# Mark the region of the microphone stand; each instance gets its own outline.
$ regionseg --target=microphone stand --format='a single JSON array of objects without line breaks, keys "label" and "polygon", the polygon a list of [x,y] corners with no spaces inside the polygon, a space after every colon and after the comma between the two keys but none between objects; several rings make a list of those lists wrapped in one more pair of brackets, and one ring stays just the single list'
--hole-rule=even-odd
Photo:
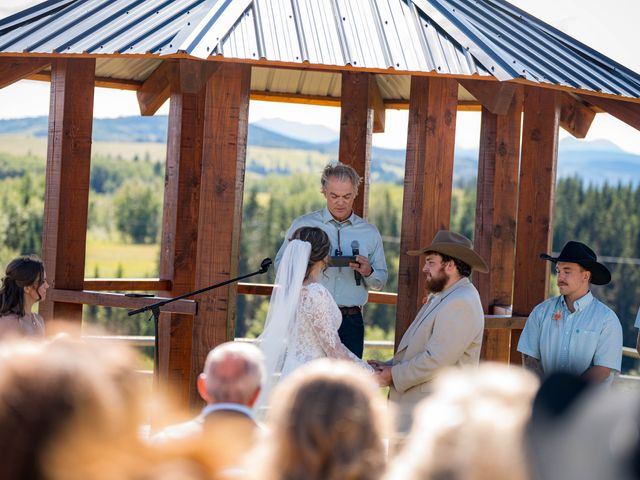
[{"label": "microphone stand", "polygon": [[163,306],[176,301],[200,294],[207,291],[218,288],[243,279],[267,272],[272,263],[271,258],[266,258],[261,261],[260,270],[231,279],[174,297],[163,300],[141,308],[129,311],[128,316],[139,314],[151,310],[154,321],[154,336],[155,340],[154,359],[154,381],[158,381],[159,367],[159,345],[158,330],[160,310]]}]

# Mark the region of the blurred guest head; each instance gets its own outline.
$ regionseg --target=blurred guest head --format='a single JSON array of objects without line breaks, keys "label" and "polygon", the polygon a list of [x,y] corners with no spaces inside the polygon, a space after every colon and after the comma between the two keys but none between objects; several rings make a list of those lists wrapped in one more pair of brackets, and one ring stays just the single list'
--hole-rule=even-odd
[{"label": "blurred guest head", "polygon": [[372,379],[361,369],[350,363],[327,359],[322,359],[304,365],[279,385],[272,398],[269,419],[270,432],[263,446],[263,462],[257,468],[256,478],[270,479],[331,480],[344,479],[359,480],[380,478],[384,467],[385,456],[382,438],[385,413],[382,399]]},{"label": "blurred guest head", "polygon": [[605,479],[628,480],[640,478],[640,392],[633,388],[606,389],[590,383],[579,376],[564,372],[556,372],[545,379],[535,399],[531,418],[526,431],[527,448],[532,478],[536,480],[598,480]]},{"label": "blurred guest head", "polygon": [[264,358],[262,352],[255,346],[247,343],[233,342],[228,342],[222,344],[210,351],[207,357],[204,368],[198,379],[198,389],[201,396],[208,404],[223,403],[236,403],[246,405],[250,407],[254,404],[260,392],[261,386],[264,380]]},{"label": "blurred guest head", "polygon": [[[127,351],[107,345],[92,345],[65,338],[59,338],[52,342],[12,341],[0,344],[0,450],[4,459],[0,464],[0,478],[44,479],[107,478],[109,474],[117,474],[118,453],[123,450],[133,453],[133,448],[138,444],[137,433],[142,410],[137,382],[130,362],[132,358]],[[88,471],[91,466],[91,477]]]},{"label": "blurred guest head", "polygon": [[443,372],[434,382],[433,393],[416,408],[414,423],[404,448],[393,463],[389,476],[393,480],[430,479],[467,480],[523,480],[528,478],[523,443],[523,429],[531,410],[531,403],[539,382],[533,374],[522,369],[498,364],[486,363],[477,368],[470,367]]}]

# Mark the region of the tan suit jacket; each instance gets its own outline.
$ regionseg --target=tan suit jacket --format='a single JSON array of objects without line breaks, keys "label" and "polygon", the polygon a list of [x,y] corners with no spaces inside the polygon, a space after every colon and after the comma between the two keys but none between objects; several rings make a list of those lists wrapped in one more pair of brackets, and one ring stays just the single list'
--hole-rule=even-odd
[{"label": "tan suit jacket", "polygon": [[472,283],[465,277],[460,280],[443,292],[431,296],[429,300],[419,311],[416,317],[403,336],[393,359],[391,373],[393,381],[389,395],[390,400],[396,404],[398,417],[398,430],[402,433],[409,432],[413,408],[430,392],[432,379],[442,368],[470,364],[478,364],[479,360],[484,327],[484,315],[479,295]]}]

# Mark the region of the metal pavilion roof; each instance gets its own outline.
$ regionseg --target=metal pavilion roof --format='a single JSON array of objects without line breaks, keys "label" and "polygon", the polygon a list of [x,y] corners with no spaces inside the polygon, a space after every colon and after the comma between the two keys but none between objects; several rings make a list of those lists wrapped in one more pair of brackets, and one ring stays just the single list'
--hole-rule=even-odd
[{"label": "metal pavilion roof", "polygon": [[459,77],[495,77],[499,80],[519,79],[589,92],[598,92],[640,99],[640,76],[539,20],[501,0],[49,0],[0,21],[0,55],[54,55],[83,54],[97,57],[96,76],[121,80],[144,81],[164,58],[175,56],[234,59],[253,62],[252,90],[336,97],[340,95],[340,69],[358,69],[396,75],[377,75],[384,99],[407,99],[409,95],[409,75],[415,73],[441,74]]}]

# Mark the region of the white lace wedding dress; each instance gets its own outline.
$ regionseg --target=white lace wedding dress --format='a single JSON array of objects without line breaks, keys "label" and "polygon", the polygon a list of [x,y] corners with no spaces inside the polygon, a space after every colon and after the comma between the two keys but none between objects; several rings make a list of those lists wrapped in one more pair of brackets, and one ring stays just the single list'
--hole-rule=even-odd
[{"label": "white lace wedding dress", "polygon": [[259,414],[264,413],[270,393],[280,380],[300,366],[315,359],[328,357],[353,361],[367,371],[372,373],[373,369],[347,349],[340,340],[338,332],[342,319],[340,311],[328,290],[319,283],[303,284],[310,255],[311,244],[297,239],[291,241],[286,248],[278,269],[263,331],[257,340],[257,344],[264,354],[265,380],[255,408]]},{"label": "white lace wedding dress", "polygon": [[295,320],[291,330],[282,371],[283,377],[301,365],[315,359],[326,357],[353,361],[369,371],[374,371],[371,367],[356,356],[341,341],[337,332],[343,320],[339,309],[328,290],[322,285],[318,283],[312,283],[301,288]]}]

